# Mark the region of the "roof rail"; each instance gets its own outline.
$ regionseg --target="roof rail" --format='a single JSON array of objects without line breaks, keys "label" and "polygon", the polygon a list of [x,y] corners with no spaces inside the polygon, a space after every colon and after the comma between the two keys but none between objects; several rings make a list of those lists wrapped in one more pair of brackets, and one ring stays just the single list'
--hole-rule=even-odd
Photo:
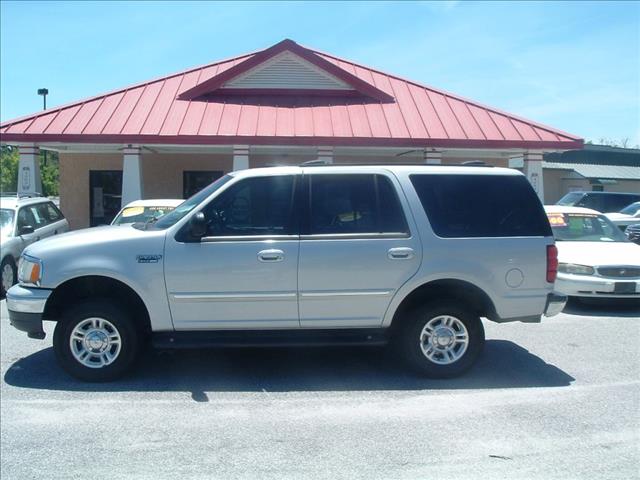
[{"label": "roof rail", "polygon": [[[372,162],[368,163],[364,162],[360,163],[348,163],[350,162],[332,163],[330,161],[319,159],[302,162],[299,166],[331,166],[335,167],[348,166],[417,166],[440,167],[484,167],[493,168],[495,165],[488,164],[480,160],[471,160],[460,163],[442,164],[430,164],[415,162]],[[284,165],[272,164],[267,166],[286,166]]]},{"label": "roof rail", "polygon": [[0,196],[3,197],[29,198],[39,197],[43,197],[43,194],[36,192],[21,193],[15,192],[0,192]]},{"label": "roof rail", "polygon": [[313,160],[306,161],[300,164],[300,166],[321,166],[330,165],[334,164],[329,160],[323,159],[318,158]]}]

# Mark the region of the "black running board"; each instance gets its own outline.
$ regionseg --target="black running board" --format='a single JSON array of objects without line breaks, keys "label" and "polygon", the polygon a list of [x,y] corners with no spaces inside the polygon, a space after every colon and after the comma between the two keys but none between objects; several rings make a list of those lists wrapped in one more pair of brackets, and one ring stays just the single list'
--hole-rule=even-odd
[{"label": "black running board", "polygon": [[360,345],[381,346],[388,344],[387,329],[374,329],[290,330],[241,331],[233,330],[199,331],[165,332],[156,332],[152,334],[152,342],[154,347],[163,349],[200,348],[218,348],[257,347],[282,347]]}]

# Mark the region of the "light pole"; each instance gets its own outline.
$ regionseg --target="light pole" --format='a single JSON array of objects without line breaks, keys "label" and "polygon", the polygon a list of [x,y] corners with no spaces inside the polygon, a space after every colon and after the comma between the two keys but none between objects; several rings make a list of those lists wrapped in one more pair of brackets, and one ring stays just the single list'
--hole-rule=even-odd
[{"label": "light pole", "polygon": [[[47,88],[41,88],[37,90],[37,94],[42,96],[43,98],[43,110],[46,110],[46,99],[49,92]],[[44,154],[43,162],[46,167],[47,161],[47,153],[45,149]]]},{"label": "light pole", "polygon": [[43,110],[46,110],[46,98],[49,92],[48,89],[44,88],[41,88],[37,90],[37,94],[43,96]]}]

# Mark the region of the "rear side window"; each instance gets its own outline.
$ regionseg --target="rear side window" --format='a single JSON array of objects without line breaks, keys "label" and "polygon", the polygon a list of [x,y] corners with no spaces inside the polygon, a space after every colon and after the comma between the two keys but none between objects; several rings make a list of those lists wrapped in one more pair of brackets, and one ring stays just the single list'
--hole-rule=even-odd
[{"label": "rear side window", "polygon": [[52,203],[50,202],[45,204],[45,209],[47,213],[49,220],[51,223],[59,221],[63,219],[64,217],[60,210]]},{"label": "rear side window", "polygon": [[411,175],[411,181],[418,195],[434,231],[438,236],[447,238],[462,237],[504,237],[527,236],[551,236],[551,230],[543,208],[534,190],[524,176],[482,175],[438,175]]},{"label": "rear side window", "polygon": [[320,174],[309,176],[309,224],[307,229],[309,234],[354,234],[387,233],[408,234],[408,227],[397,194],[390,180],[383,175],[367,174],[357,174],[329,175]]}]

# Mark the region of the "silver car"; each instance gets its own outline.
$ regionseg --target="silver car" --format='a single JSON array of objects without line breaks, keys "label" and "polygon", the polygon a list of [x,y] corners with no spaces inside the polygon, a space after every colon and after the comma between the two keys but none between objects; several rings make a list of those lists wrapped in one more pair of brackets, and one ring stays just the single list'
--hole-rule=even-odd
[{"label": "silver car", "polygon": [[567,297],[552,292],[557,269],[557,250],[543,207],[525,176],[511,169],[455,166],[311,166],[246,169],[222,177],[155,222],[94,228],[63,235],[28,247],[22,256],[19,281],[7,294],[10,322],[33,338],[44,338],[42,319],[57,322],[52,344],[60,365],[73,376],[88,381],[111,380],[128,371],[146,342],[162,348],[295,345],[391,345],[414,370],[431,377],[452,377],[472,367],[484,344],[483,317],[496,322],[540,322],[542,314],[554,315],[562,309]]},{"label": "silver car", "polygon": [[51,236],[68,231],[69,225],[63,214],[52,201],[42,197],[19,197],[13,194],[0,197],[0,242],[1,262],[0,267],[2,282],[0,288],[0,293],[3,297],[6,292],[17,280],[17,269],[18,261],[23,250],[32,243]]}]

